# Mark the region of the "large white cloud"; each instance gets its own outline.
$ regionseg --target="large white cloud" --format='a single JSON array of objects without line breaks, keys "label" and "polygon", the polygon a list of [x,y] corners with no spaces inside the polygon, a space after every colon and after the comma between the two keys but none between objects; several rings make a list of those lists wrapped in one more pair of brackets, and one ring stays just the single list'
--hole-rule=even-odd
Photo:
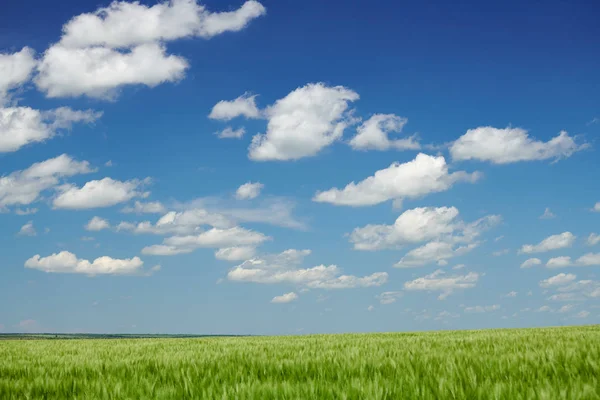
[{"label": "large white cloud", "polygon": [[353,137],[349,143],[351,147],[357,150],[387,150],[391,149],[402,150],[417,150],[421,147],[415,135],[406,138],[390,140],[389,133],[400,133],[407,122],[407,119],[391,114],[375,114],[357,128],[357,135]]},{"label": "large white cloud", "polygon": [[479,279],[479,273],[471,272],[465,275],[459,275],[447,276],[443,270],[437,270],[432,273],[423,277],[410,281],[405,282],[404,289],[410,291],[418,291],[441,292],[438,298],[443,299],[456,291],[475,287]]},{"label": "large white cloud", "polygon": [[94,180],[86,183],[80,188],[74,185],[64,185],[59,188],[59,193],[52,203],[55,208],[72,209],[78,210],[85,209],[108,207],[128,201],[137,196],[141,196],[144,194],[139,191],[140,187],[144,182],[139,180],[122,181],[114,180],[108,177],[100,180]]},{"label": "large white cloud", "polygon": [[567,231],[560,234],[550,236],[542,241],[536,245],[527,244],[522,246],[518,253],[523,253],[527,254],[544,252],[571,247],[576,240],[576,236],[571,233]]},{"label": "large white cloud", "polygon": [[267,10],[258,2],[253,0],[247,1],[238,9],[230,12],[208,12],[204,6],[197,4],[195,0],[172,0],[167,2],[162,2],[150,7],[143,5],[138,2],[113,2],[107,7],[101,8],[92,13],[87,13],[76,16],[64,25],[63,30],[64,34],[61,40],[61,45],[78,48],[93,46],[104,46],[112,48],[122,48],[159,41],[169,41],[186,37],[197,36],[208,38],[229,31],[240,31],[253,19],[265,14]]},{"label": "large white cloud", "polygon": [[451,145],[450,153],[454,161],[473,160],[487,161],[497,164],[503,164],[524,161],[567,158],[588,145],[578,143],[564,131],[547,142],[538,141],[530,137],[525,129],[509,127],[502,129],[486,126],[469,130]]},{"label": "large white cloud", "polygon": [[351,115],[348,111],[349,103],[359,99],[359,95],[355,92],[342,86],[329,87],[321,83],[315,83],[300,87],[290,93],[285,97],[278,100],[264,111],[265,116],[268,120],[267,133],[255,135],[249,148],[249,158],[256,161],[283,160],[295,160],[305,157],[315,156],[323,149],[341,138],[345,129],[353,120]]},{"label": "large white cloud", "polygon": [[115,98],[120,87],[127,85],[142,85],[153,87],[162,83],[178,81],[184,77],[188,64],[184,57],[167,54],[164,42],[186,37],[197,36],[207,38],[229,31],[238,31],[244,28],[249,21],[265,13],[264,7],[256,1],[248,1],[238,10],[213,14],[194,1],[186,0],[173,0],[167,3],[161,3],[148,7],[137,2],[113,2],[109,7],[101,8],[95,12],[78,15],[64,25],[62,39],[47,49],[38,65],[38,74],[35,79],[37,87],[49,97],[85,96],[108,99]]},{"label": "large white cloud", "polygon": [[185,71],[188,67],[187,61],[181,57],[167,54],[164,46],[154,43],[140,45],[128,50],[119,50],[103,47],[71,48],[60,45],[54,45],[46,51],[38,67],[38,74],[35,79],[38,88],[49,97],[76,97],[84,95],[91,97],[111,99],[116,96],[118,88],[125,85],[142,85],[153,87],[166,82],[174,82],[183,78]]},{"label": "large white cloud", "polygon": [[0,176],[0,210],[12,205],[28,205],[40,199],[41,193],[58,185],[63,178],[93,172],[93,170],[87,161],[77,161],[65,154],[59,156],[42,162],[36,163],[24,170],[14,172],[5,176]]},{"label": "large white cloud", "polygon": [[144,263],[139,257],[134,257],[130,259],[115,259],[107,256],[99,257],[91,262],[85,259],[80,259],[74,254],[67,251],[63,251],[46,257],[42,257],[38,255],[33,256],[25,262],[25,267],[39,270],[50,273],[75,273],[84,274],[92,276],[97,275],[128,275],[140,272]]},{"label": "large white cloud", "polygon": [[414,160],[404,163],[395,163],[358,183],[352,182],[342,189],[334,188],[316,194],[313,199],[315,201],[347,206],[369,206],[392,200],[400,200],[406,198],[417,198],[432,193],[445,191],[458,182],[476,182],[481,176],[480,172],[468,173],[464,171],[449,173],[447,164],[443,156],[434,157],[420,152]]},{"label": "large white cloud", "polygon": [[574,267],[600,266],[600,253],[587,253],[573,261],[572,261],[571,257],[565,256],[557,257],[549,259],[547,263],[546,262],[546,267],[551,268]]},{"label": "large white cloud", "polygon": [[2,107],[8,100],[9,91],[18,87],[28,81],[36,65],[35,53],[31,48],[25,47],[18,52],[10,54],[6,53],[0,53],[0,107]]},{"label": "large white cloud", "polygon": [[274,254],[250,259],[231,269],[227,276],[229,280],[267,284],[273,284],[284,283],[318,289],[341,289],[361,287],[380,286],[387,281],[388,274],[384,272],[379,272],[363,277],[358,277],[351,275],[342,275],[340,269],[335,265],[320,265],[310,268],[299,268],[305,256],[310,255],[310,250],[300,250],[290,249],[278,254]]},{"label": "large white cloud", "polygon": [[41,111],[26,107],[9,107],[5,108],[0,108],[0,153],[17,151],[22,147],[34,142],[42,142],[55,136],[57,132],[63,129],[70,129],[73,123],[83,122],[84,123],[91,123],[101,117],[102,113],[89,110],[81,111],[73,110],[67,107],[46,111]]},{"label": "large white cloud", "polygon": [[272,239],[262,233],[235,226],[231,228],[224,229],[214,228],[200,233],[196,235],[174,236],[164,239],[162,244],[149,246],[141,250],[143,254],[168,256],[185,253],[189,253],[199,248],[220,248],[244,246],[254,247],[266,241]]},{"label": "large white cloud", "polygon": [[544,280],[540,281],[539,285],[544,288],[547,288],[553,286],[559,286],[567,284],[575,280],[577,275],[561,273],[559,274]]},{"label": "large white cloud", "polygon": [[256,95],[251,95],[246,93],[231,101],[221,100],[213,107],[208,117],[212,119],[228,121],[239,116],[243,116],[247,118],[261,118],[261,112],[258,108],[255,101]]}]

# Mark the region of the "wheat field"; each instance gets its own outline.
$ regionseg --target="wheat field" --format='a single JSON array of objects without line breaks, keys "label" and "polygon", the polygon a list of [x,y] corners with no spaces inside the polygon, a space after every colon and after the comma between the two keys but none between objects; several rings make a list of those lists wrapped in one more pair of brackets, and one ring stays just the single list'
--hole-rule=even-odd
[{"label": "wheat field", "polygon": [[0,399],[316,399],[600,399],[600,326],[554,328],[406,333],[322,335],[271,337],[112,339],[0,340]]}]

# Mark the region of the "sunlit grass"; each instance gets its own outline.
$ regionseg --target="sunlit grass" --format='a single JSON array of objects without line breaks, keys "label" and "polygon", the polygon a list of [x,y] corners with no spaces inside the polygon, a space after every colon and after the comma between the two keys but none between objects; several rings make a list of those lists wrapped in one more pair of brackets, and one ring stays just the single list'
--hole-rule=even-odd
[{"label": "sunlit grass", "polygon": [[600,399],[600,326],[560,328],[413,333],[326,335],[283,337],[168,339],[46,340],[0,341],[0,399],[180,399],[203,398],[234,399],[496,399]]}]

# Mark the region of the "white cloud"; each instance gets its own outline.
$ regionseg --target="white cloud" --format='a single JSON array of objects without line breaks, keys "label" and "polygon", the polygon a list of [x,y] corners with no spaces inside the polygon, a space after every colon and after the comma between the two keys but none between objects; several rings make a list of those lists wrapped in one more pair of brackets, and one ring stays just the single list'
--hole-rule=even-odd
[{"label": "white cloud", "polygon": [[451,145],[450,153],[454,161],[473,160],[487,161],[497,164],[515,163],[514,162],[565,158],[586,147],[585,143],[580,145],[564,131],[547,142],[538,141],[530,137],[525,129],[517,128],[510,128],[500,129],[487,126],[469,130]]},{"label": "white cloud", "polygon": [[372,311],[376,308],[375,307],[371,305],[366,309],[370,312]]},{"label": "white cloud", "polygon": [[15,214],[22,216],[28,215],[35,214],[39,211],[38,210],[37,208],[28,208],[20,209],[20,208],[15,210]]},{"label": "white cloud", "polygon": [[557,312],[560,313],[566,313],[570,311],[574,308],[574,306],[573,304],[569,304],[561,307]]},{"label": "white cloud", "polygon": [[257,95],[251,95],[246,93],[232,101],[220,100],[212,109],[209,118],[219,120],[228,121],[234,118],[242,116],[249,118],[257,119],[262,117],[261,112],[256,105],[255,99]]},{"label": "white cloud", "polygon": [[546,305],[547,306],[543,306],[533,311],[538,312],[553,312],[553,309],[550,307]]},{"label": "white cloud", "polygon": [[36,65],[35,52],[31,48],[25,47],[18,52],[10,54],[0,53],[0,108],[8,99],[9,91],[18,87],[28,81]]},{"label": "white cloud", "polygon": [[573,317],[580,318],[586,318],[591,314],[588,311],[584,310],[582,310]]},{"label": "white cloud", "polygon": [[520,253],[530,254],[531,253],[539,253],[544,252],[571,247],[575,241],[576,237],[570,232],[563,232],[563,233],[551,236],[543,240],[537,245],[530,245],[532,244],[523,245],[519,252]]},{"label": "white cloud", "polygon": [[65,107],[47,111],[41,111],[26,107],[9,107],[7,108],[0,108],[0,153],[7,152],[14,152],[31,143],[42,142],[53,137],[61,130],[69,130],[72,126],[74,122],[91,123],[101,117],[102,113],[90,110],[78,111]]},{"label": "white cloud", "polygon": [[124,213],[128,213],[143,214],[143,213],[156,214],[164,213],[166,210],[163,204],[157,201],[155,202],[145,202],[135,201],[134,205],[125,207],[120,211]]},{"label": "white cloud", "polygon": [[517,292],[516,291],[512,291],[503,296],[506,297],[513,298],[517,296]]},{"label": "white cloud", "polygon": [[49,97],[75,97],[84,95],[104,99],[112,99],[116,97],[118,88],[125,85],[142,85],[153,87],[165,82],[174,82],[183,78],[188,65],[187,61],[181,57],[166,54],[163,46],[155,43],[139,45],[128,51],[124,51],[101,47],[77,48],[70,48],[59,45],[54,45],[48,49],[38,67],[39,72],[35,79],[37,87]]},{"label": "white cloud", "polygon": [[510,249],[505,249],[497,251],[496,251],[491,254],[496,257],[508,254],[510,251]]},{"label": "white cloud", "polygon": [[554,286],[559,286],[564,285],[573,281],[576,279],[576,275],[570,274],[561,273],[547,279],[543,280],[539,283],[540,287],[546,288]]},{"label": "white cloud", "polygon": [[237,190],[235,197],[240,200],[245,199],[253,199],[259,196],[260,192],[264,188],[264,184],[257,182],[248,182],[240,186]]},{"label": "white cloud", "polygon": [[298,299],[298,295],[294,292],[290,292],[283,295],[274,297],[271,301],[271,303],[288,303],[294,301]]},{"label": "white cloud", "polygon": [[447,242],[433,241],[410,251],[398,262],[393,266],[399,268],[409,268],[422,266],[436,262],[441,266],[448,259],[466,254],[476,248],[479,244],[479,242],[472,243],[467,245],[459,246]]},{"label": "white cloud", "polygon": [[530,268],[537,265],[539,265],[543,262],[538,258],[530,258],[521,264],[521,268]]},{"label": "white cloud", "polygon": [[110,225],[108,221],[104,219],[97,216],[94,216],[87,224],[85,227],[86,230],[91,231],[99,231],[110,228]]},{"label": "white cloud", "polygon": [[32,221],[29,221],[21,227],[18,233],[19,236],[35,236],[38,234],[37,233],[34,226]]},{"label": "white cloud", "polygon": [[246,132],[244,127],[240,127],[240,128],[234,130],[233,128],[229,126],[222,130],[223,131],[216,132],[217,137],[221,139],[240,139],[244,136],[245,132]]},{"label": "white cloud", "polygon": [[242,246],[246,247],[251,246],[256,246],[272,238],[258,232],[239,227],[225,229],[213,228],[196,235],[178,236],[174,236],[164,239],[162,245],[157,245],[149,246],[142,249],[142,254],[157,255],[172,255],[185,253],[189,253],[199,248],[216,248],[237,247]]},{"label": "white cloud", "polygon": [[310,250],[301,250],[289,249],[279,254],[267,255],[262,257],[250,259],[231,269],[227,276],[229,280],[266,284],[287,283],[317,289],[341,289],[361,287],[382,286],[387,280],[388,274],[384,272],[378,272],[368,276],[360,277],[349,275],[341,275],[341,270],[335,265],[326,266],[320,265],[310,268],[303,269],[299,267],[305,256],[310,255]]},{"label": "white cloud", "polygon": [[466,267],[465,264],[458,264],[451,268],[454,270],[460,270],[465,268]]},{"label": "white cloud", "polygon": [[348,111],[349,103],[359,99],[359,95],[355,92],[342,86],[329,87],[321,83],[316,83],[300,87],[290,93],[285,97],[278,100],[264,111],[265,116],[268,120],[267,133],[255,135],[249,148],[248,157],[254,161],[293,160],[317,155],[321,150],[337,141],[341,138],[346,127],[352,123],[352,117]]},{"label": "white cloud", "polygon": [[389,292],[384,292],[377,296],[375,298],[379,299],[380,303],[384,305],[389,304],[396,302],[398,298],[402,297],[403,293],[399,291],[387,291]]},{"label": "white cloud", "polygon": [[87,182],[84,186],[80,188],[74,185],[65,185],[58,188],[59,193],[53,202],[54,208],[73,209],[77,210],[86,209],[108,207],[128,201],[132,198],[143,195],[138,190],[144,182],[139,180],[119,181],[108,177],[100,180],[95,180]]},{"label": "white cloud", "polygon": [[586,243],[587,245],[592,246],[596,245],[596,244],[600,243],[600,235],[595,233],[591,233],[588,237]]},{"label": "white cloud", "polygon": [[545,208],[545,210],[543,214],[538,218],[543,219],[552,219],[556,217],[556,215],[549,209],[551,208]]},{"label": "white cloud", "polygon": [[60,43],[67,47],[75,47],[104,46],[112,48],[122,48],[162,41],[169,41],[181,38],[196,36],[208,38],[230,31],[240,31],[253,19],[265,14],[266,10],[259,2],[251,0],[245,2],[238,10],[227,12],[210,12],[193,0],[172,0],[167,2],[162,2],[150,7],[134,2],[114,1],[107,7],[101,8],[94,12],[82,14],[73,18],[63,26],[63,36]]},{"label": "white cloud", "polygon": [[74,254],[67,251],[63,251],[46,257],[36,255],[25,262],[25,267],[40,270],[49,273],[78,273],[92,276],[97,275],[125,275],[134,274],[140,272],[144,262],[137,257],[129,259],[116,259],[106,256],[97,258],[92,262],[85,259],[80,259]]},{"label": "white cloud", "polygon": [[221,214],[210,212],[204,209],[198,208],[178,212],[172,211],[168,212],[158,219],[154,225],[149,221],[144,221],[136,224],[127,222],[122,222],[117,225],[117,231],[130,231],[136,234],[154,234],[163,235],[170,234],[185,235],[203,231],[203,226],[211,226],[217,228],[229,228],[235,226],[235,223],[229,218]]},{"label": "white cloud", "polygon": [[357,129],[357,135],[353,137],[349,143],[351,147],[357,150],[387,150],[391,149],[402,150],[419,150],[421,147],[415,135],[402,139],[390,140],[388,136],[391,133],[400,133],[408,119],[391,114],[375,114],[361,125]]},{"label": "white cloud", "polygon": [[36,201],[40,198],[41,193],[58,185],[62,178],[94,172],[87,161],[77,161],[65,154],[42,162],[36,163],[24,170],[17,171],[5,176],[0,176],[0,210],[11,205],[28,205]]},{"label": "white cloud", "polygon": [[465,313],[483,313],[488,312],[495,311],[500,309],[500,305],[495,304],[497,305],[483,306],[477,306],[465,307],[464,310]]},{"label": "white cloud", "polygon": [[600,253],[587,253],[580,257],[574,261],[572,261],[571,257],[565,256],[557,257],[549,259],[547,263],[546,262],[546,267],[551,268],[569,267],[588,266],[600,266]]},{"label": "white cloud", "polygon": [[254,257],[256,250],[254,247],[242,246],[240,247],[230,247],[218,249],[215,253],[215,257],[220,260],[231,261],[243,261]]},{"label": "white cloud", "polygon": [[476,287],[475,286],[479,278],[479,273],[471,272],[465,275],[460,275],[446,276],[444,271],[439,269],[434,272],[423,277],[410,281],[404,282],[404,289],[410,291],[418,291],[441,292],[438,298],[441,300],[444,299],[455,291]]},{"label": "white cloud", "polygon": [[398,163],[391,164],[388,168],[376,171],[374,175],[363,180],[358,183],[351,182],[343,189],[333,188],[323,192],[317,192],[312,201],[330,203],[335,205],[354,206],[370,206],[391,200],[421,197],[431,193],[446,191],[456,183],[461,182],[476,182],[482,175],[477,172],[470,174],[464,171],[449,173],[447,164],[443,156],[435,157],[419,153],[414,160],[402,164]]},{"label": "white cloud", "polygon": [[592,211],[596,212],[600,212],[600,202],[597,202],[592,209]]}]

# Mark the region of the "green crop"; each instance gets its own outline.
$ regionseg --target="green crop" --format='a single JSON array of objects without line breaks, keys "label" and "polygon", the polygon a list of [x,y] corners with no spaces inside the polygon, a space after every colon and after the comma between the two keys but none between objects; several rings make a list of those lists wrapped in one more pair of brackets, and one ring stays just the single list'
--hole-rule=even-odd
[{"label": "green crop", "polygon": [[192,338],[65,340],[0,340],[0,399],[257,399],[560,399],[600,399],[600,326],[558,328],[412,333],[321,335],[276,337]]}]

